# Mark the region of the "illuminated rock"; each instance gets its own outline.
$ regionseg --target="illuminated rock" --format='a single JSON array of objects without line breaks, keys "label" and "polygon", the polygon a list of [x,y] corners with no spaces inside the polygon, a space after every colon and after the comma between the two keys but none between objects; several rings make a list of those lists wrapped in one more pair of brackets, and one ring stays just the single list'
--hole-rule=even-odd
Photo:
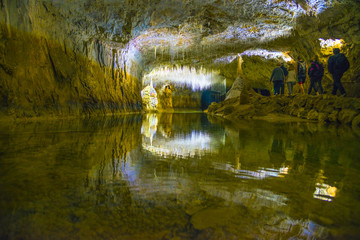
[{"label": "illuminated rock", "polygon": [[167,85],[163,87],[160,92],[160,104],[162,109],[171,109],[173,108],[172,91],[170,85]]},{"label": "illuminated rock", "polygon": [[228,99],[240,97],[242,91],[244,87],[244,80],[239,76],[234,82],[230,90],[226,93],[226,97],[225,100],[229,100]]},{"label": "illuminated rock", "polygon": [[144,107],[147,110],[157,110],[158,106],[158,102],[157,93],[155,89],[154,89],[152,85],[148,85],[150,86],[146,86],[141,92],[141,95]]}]

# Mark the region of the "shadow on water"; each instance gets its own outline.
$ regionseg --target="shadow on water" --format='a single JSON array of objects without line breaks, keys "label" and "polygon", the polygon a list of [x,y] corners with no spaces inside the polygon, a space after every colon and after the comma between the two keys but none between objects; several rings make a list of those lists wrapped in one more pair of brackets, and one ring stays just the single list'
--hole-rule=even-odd
[{"label": "shadow on water", "polygon": [[115,118],[9,124],[0,127],[0,239],[191,239],[309,239],[344,239],[355,238],[360,235],[360,189],[359,138],[349,129],[305,123],[272,123],[256,121],[242,121],[235,124],[224,123],[200,113],[161,113],[141,115],[131,115]]}]

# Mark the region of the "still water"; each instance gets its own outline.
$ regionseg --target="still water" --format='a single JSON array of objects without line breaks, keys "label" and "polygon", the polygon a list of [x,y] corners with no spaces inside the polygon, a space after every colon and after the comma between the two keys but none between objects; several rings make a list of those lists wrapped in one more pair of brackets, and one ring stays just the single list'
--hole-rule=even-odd
[{"label": "still water", "polygon": [[3,124],[0,129],[0,239],[352,239],[360,237],[360,138],[350,129],[306,123],[276,123],[248,121],[229,124],[212,119],[201,113],[166,113],[161,114],[133,115],[115,118]]}]

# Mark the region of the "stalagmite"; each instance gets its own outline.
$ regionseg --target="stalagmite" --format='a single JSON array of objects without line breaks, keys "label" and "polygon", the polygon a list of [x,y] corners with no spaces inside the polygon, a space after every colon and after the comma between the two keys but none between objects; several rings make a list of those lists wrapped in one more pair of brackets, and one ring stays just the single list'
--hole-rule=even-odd
[{"label": "stalagmite", "polygon": [[243,60],[241,55],[239,55],[238,58],[237,73],[239,75],[243,74],[242,73],[242,66]]}]

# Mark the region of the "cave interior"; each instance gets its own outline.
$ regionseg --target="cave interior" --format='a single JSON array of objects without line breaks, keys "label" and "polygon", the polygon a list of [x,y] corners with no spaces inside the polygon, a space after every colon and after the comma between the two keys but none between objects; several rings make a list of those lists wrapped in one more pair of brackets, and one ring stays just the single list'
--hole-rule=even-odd
[{"label": "cave interior", "polygon": [[[0,12],[1,25],[0,66],[0,77],[1,111],[4,116],[26,117],[75,115],[152,110],[144,102],[141,91],[150,86],[158,94],[154,109],[181,108],[200,108],[204,110],[214,101],[222,101],[237,77],[241,76],[247,88],[264,95],[272,95],[272,86],[269,80],[272,70],[281,62],[291,69],[299,56],[309,64],[316,58],[326,66],[335,46],[348,57],[351,67],[343,77],[343,84],[349,96],[359,97],[359,14],[359,4],[355,1],[300,0],[293,1],[251,0],[247,1],[229,0],[175,0],[140,1],[136,0],[87,0],[71,1],[31,0],[26,2],[19,0],[2,0]],[[331,92],[332,78],[326,70],[323,83],[326,92]],[[167,85],[172,95],[172,102],[166,102],[165,91]]]}]

